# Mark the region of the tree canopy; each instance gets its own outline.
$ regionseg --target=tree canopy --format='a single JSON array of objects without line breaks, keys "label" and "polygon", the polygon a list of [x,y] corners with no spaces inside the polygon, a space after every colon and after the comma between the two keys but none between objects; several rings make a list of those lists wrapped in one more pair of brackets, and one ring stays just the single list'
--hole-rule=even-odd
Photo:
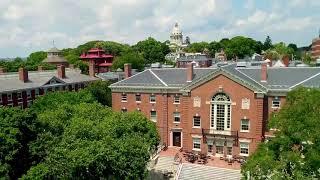
[{"label": "tree canopy", "polygon": [[320,104],[319,100],[320,96],[320,89],[299,88],[288,93],[286,103],[280,112],[272,115],[269,126],[277,130],[274,138],[270,139],[268,142],[260,144],[258,150],[251,156],[242,169],[243,175],[246,176],[248,171],[250,172],[250,176],[255,179],[320,179],[320,173],[319,171],[320,167],[320,122]]},{"label": "tree canopy", "polygon": [[105,82],[97,82],[90,85],[89,88],[76,92],[58,92],[50,93],[37,99],[30,109],[22,110],[15,108],[0,108],[0,177],[7,179],[16,179],[22,177],[22,179],[104,179],[143,179],[146,174],[146,166],[150,158],[150,154],[157,146],[159,142],[159,136],[157,132],[155,124],[138,112],[127,113],[113,112],[110,108],[99,103],[110,104],[110,91],[104,90],[109,84]]}]

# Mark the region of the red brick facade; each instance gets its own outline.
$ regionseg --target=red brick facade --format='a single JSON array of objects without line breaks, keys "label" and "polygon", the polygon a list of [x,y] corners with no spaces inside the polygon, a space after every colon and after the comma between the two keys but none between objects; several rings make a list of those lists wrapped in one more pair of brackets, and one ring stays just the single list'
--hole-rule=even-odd
[{"label": "red brick facade", "polygon": [[[246,154],[240,153],[241,144],[249,146],[248,151],[248,155],[254,152],[260,142],[264,140],[265,130],[268,114],[277,108],[271,108],[273,103],[274,97],[266,97],[265,95],[257,93],[221,74],[217,76],[201,85],[194,88],[188,93],[184,94],[178,93],[146,93],[140,92],[141,98],[141,102],[136,102],[136,93],[128,92],[124,94],[120,92],[112,92],[112,108],[117,111],[124,109],[131,111],[139,110],[150,119],[150,111],[157,111],[157,120],[156,122],[162,142],[170,146],[176,145],[179,138],[181,142],[180,145],[186,151],[196,150],[206,153],[208,152],[209,144],[212,151],[212,155],[216,154],[217,148],[221,148],[221,143],[223,143],[223,148],[230,147],[233,155],[242,155],[246,156]],[[211,129],[211,122],[212,108],[215,109],[212,103],[212,98],[219,93],[223,93],[231,99],[230,109],[231,125],[230,129],[221,131]],[[241,130],[241,122],[242,118],[249,122],[249,130],[245,131]],[[200,117],[200,127],[193,127],[193,116]],[[174,112],[180,113],[180,122],[174,122]],[[200,148],[194,148],[194,140],[200,139],[201,143]],[[156,95],[156,103],[151,103],[149,99],[151,95]],[[280,101],[279,106],[284,105],[285,97],[275,98]],[[180,96],[180,103],[174,103],[175,96]],[[121,101],[123,95],[127,97],[126,103]],[[248,109],[242,105],[247,101]]]},{"label": "red brick facade", "polygon": [[317,38],[312,41],[311,54],[312,58],[315,59],[320,58],[320,38]]}]

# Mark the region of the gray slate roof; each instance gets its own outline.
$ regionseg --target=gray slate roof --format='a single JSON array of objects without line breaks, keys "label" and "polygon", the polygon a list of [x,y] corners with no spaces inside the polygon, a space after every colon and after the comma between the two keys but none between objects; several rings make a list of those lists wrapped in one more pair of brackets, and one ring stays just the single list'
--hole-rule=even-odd
[{"label": "gray slate roof", "polygon": [[28,75],[29,81],[25,83],[19,80],[19,74],[17,73],[11,73],[1,74],[0,77],[0,92],[17,91],[17,90],[28,89],[43,87],[47,83],[53,78],[57,79],[57,80],[62,82],[62,84],[76,83],[94,81],[99,79],[97,78],[88,76],[88,75],[81,74],[79,70],[76,70],[66,69],[66,77],[67,78],[63,79],[58,78],[57,74],[57,70],[52,71],[34,72],[28,72],[29,74]]},{"label": "gray slate roof", "polygon": [[[265,92],[274,90],[287,91],[299,85],[310,87],[320,87],[320,67],[296,67],[274,68],[268,68],[268,77],[267,82],[261,82],[261,67],[247,68],[237,68],[236,64],[232,64],[221,67],[209,68],[195,68],[194,71],[195,76],[194,77],[193,82],[206,78],[215,73],[224,72],[235,78],[239,81],[254,87],[259,90]],[[110,87],[113,88],[124,86],[134,88],[138,86],[159,87],[163,87],[163,89],[170,87],[181,88],[181,89],[191,84],[187,80],[187,68],[170,68],[168,69],[149,69],[142,72],[127,79],[118,82],[111,85]]]},{"label": "gray slate roof", "polygon": [[211,58],[209,58],[205,55],[201,54],[202,55],[194,55],[182,56],[178,58],[177,57],[177,61],[188,61],[186,62],[193,61],[202,61],[211,60]]}]

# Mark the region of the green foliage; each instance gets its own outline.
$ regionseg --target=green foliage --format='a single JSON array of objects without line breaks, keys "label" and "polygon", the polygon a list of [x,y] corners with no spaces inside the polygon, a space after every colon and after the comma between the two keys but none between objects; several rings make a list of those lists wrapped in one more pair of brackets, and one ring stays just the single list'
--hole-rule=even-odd
[{"label": "green foliage", "polygon": [[243,166],[242,171],[245,176],[247,171],[249,171],[252,178],[257,179],[320,179],[320,141],[319,136],[320,122],[320,104],[319,100],[320,96],[320,89],[315,89],[303,88],[301,87],[288,93],[286,103],[279,113],[273,115],[269,126],[277,129],[276,136],[270,140],[270,141],[260,145],[258,149],[249,159],[247,163]]},{"label": "green foliage", "polygon": [[267,50],[272,48],[273,47],[271,38],[269,37],[271,36],[267,36],[267,37],[264,42],[263,45],[263,50]]},{"label": "green foliage", "polygon": [[34,127],[34,114],[15,108],[0,108],[0,177],[8,179],[15,179],[19,177],[27,171],[31,162],[31,158],[28,149],[28,144],[32,139],[33,141],[35,136]]},{"label": "green foliage", "polygon": [[84,90],[89,92],[95,99],[95,100],[103,105],[105,105],[111,107],[112,103],[112,100],[111,91],[109,87],[109,85],[112,83],[105,81],[96,81],[89,84],[89,86]]},{"label": "green foliage", "polygon": [[144,59],[142,55],[136,52],[132,51],[129,51],[121,53],[121,55],[116,57],[113,62],[112,69],[117,70],[119,68],[123,69],[124,68],[124,64],[129,63],[132,65],[132,68],[140,70],[144,70],[143,69],[145,65]]},{"label": "green foliage", "polygon": [[29,110],[23,110],[12,108],[0,108],[0,178],[11,179],[16,179],[22,177],[22,179],[107,179],[143,179],[145,175],[146,167],[150,157],[150,153],[154,151],[159,142],[159,136],[157,132],[156,125],[141,114],[137,112],[129,113],[118,113],[114,112],[109,108],[98,103],[110,104],[111,100],[111,94],[108,88],[109,83],[99,81],[89,85],[89,87],[79,92],[54,92],[38,98]]},{"label": "green foliage", "polygon": [[307,64],[310,64],[312,62],[312,58],[310,54],[308,53],[303,53],[302,57],[302,61]]},{"label": "green foliage", "polygon": [[209,43],[205,42],[197,42],[190,44],[190,46],[188,48],[187,47],[185,51],[188,52],[194,53],[199,52],[203,52],[205,48],[208,49],[209,45]]},{"label": "green foliage", "polygon": [[164,62],[165,60],[165,56],[168,52],[169,54],[169,47],[164,43],[162,43],[150,37],[148,39],[141,41],[140,41],[135,45],[133,47],[134,50],[140,53],[141,53],[144,58],[145,62],[145,64],[149,64],[157,62]]}]

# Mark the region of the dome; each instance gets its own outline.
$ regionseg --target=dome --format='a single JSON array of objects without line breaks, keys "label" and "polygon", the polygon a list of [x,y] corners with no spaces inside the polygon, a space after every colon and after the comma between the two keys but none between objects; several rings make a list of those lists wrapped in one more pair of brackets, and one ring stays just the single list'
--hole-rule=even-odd
[{"label": "dome", "polygon": [[175,23],[175,24],[172,30],[172,34],[177,35],[178,34],[182,34],[182,32],[178,24],[179,23]]}]

